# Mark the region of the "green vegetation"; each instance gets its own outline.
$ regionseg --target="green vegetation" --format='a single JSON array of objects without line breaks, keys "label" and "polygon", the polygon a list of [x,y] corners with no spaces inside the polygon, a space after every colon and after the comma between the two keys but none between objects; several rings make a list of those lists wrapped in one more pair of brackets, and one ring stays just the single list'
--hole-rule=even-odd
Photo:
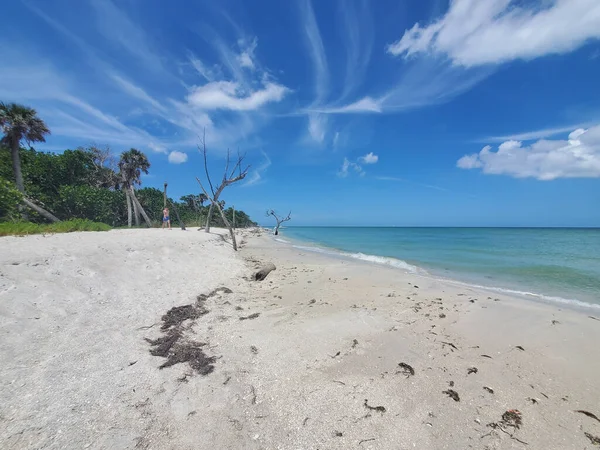
[{"label": "green vegetation", "polygon": [[[159,226],[162,220],[163,192],[154,188],[141,188],[141,174],[149,174],[150,164],[145,154],[134,148],[122,153],[117,161],[108,148],[102,149],[94,146],[65,151],[59,154],[37,151],[32,148],[22,148],[21,143],[44,142],[50,130],[33,109],[21,105],[0,103],[0,128],[3,136],[0,141],[0,215],[1,235],[77,231],[100,231],[108,228],[98,228],[100,223],[104,227],[140,226],[143,220],[147,226]],[[186,226],[204,226],[208,215],[207,196],[191,194],[181,197],[180,201],[168,198],[173,226],[178,226],[177,213]],[[257,225],[242,211],[235,211],[235,227],[245,227]],[[224,227],[224,223],[219,214],[212,214],[210,226]],[[225,210],[226,219],[233,221],[233,209],[229,208]],[[58,228],[47,227],[46,222],[61,224]]]},{"label": "green vegetation", "polygon": [[80,231],[109,231],[111,227],[105,224],[83,219],[72,219],[72,220],[57,222],[49,224],[43,224],[28,222],[6,222],[0,223],[0,236],[4,236],[15,235],[19,236],[24,235],[48,233],[64,233]]}]

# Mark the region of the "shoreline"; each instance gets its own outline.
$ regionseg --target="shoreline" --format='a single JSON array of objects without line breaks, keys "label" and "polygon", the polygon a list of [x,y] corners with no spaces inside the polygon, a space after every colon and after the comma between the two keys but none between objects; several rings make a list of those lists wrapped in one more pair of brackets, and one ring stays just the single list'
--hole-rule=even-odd
[{"label": "shoreline", "polygon": [[[590,436],[600,436],[600,423],[577,410],[599,415],[600,393],[600,321],[570,310],[448,284],[441,281],[359,261],[346,261],[285,247],[257,230],[238,230],[242,250],[235,254],[216,228],[211,235],[191,229],[187,231],[129,230],[3,239],[0,260],[0,355],[6,363],[0,370],[1,417],[0,440],[3,448],[59,447],[64,448],[290,449],[307,448],[350,449],[444,449],[469,448],[508,449],[537,448],[564,450],[590,447]],[[252,274],[267,261],[277,266],[263,282],[252,281]],[[178,341],[165,355],[149,343],[169,336]],[[516,409],[522,422],[517,429],[504,420],[503,414]],[[166,317],[175,324],[164,328]]]},{"label": "shoreline", "polygon": [[428,269],[408,262],[398,258],[345,250],[308,240],[303,240],[286,236],[281,234],[277,237],[273,236],[268,229],[261,227],[266,233],[271,235],[272,239],[282,245],[286,245],[301,251],[308,251],[334,258],[391,268],[412,274],[431,278],[438,281],[468,288],[480,289],[495,295],[502,294],[518,297],[524,300],[544,304],[562,306],[576,311],[600,314],[600,304],[574,298],[570,298],[526,290],[528,288],[524,284],[507,282],[504,286],[498,286],[486,285],[483,279],[476,280],[474,276],[470,280],[468,275],[453,272],[445,277],[440,270],[437,274],[434,269]]}]

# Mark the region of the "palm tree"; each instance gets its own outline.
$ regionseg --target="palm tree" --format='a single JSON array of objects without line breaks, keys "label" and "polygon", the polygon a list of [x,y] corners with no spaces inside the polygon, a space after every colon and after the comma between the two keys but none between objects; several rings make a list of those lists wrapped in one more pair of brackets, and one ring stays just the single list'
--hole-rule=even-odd
[{"label": "palm tree", "polygon": [[10,148],[12,158],[13,172],[17,188],[23,195],[23,201],[26,205],[40,214],[49,220],[55,222],[60,220],[53,215],[26,197],[23,177],[21,168],[20,149],[21,141],[25,141],[29,145],[35,142],[45,142],[45,135],[51,134],[45,122],[37,116],[37,112],[32,108],[14,103],[7,104],[0,101],[0,126],[4,135],[0,141],[0,145]]},{"label": "palm tree", "polygon": [[120,176],[122,188],[126,196],[128,212],[128,226],[132,227],[132,204],[137,227],[140,221],[138,216],[141,214],[149,227],[153,226],[151,221],[142,207],[135,195],[134,185],[141,185],[141,173],[147,174],[150,164],[145,154],[134,148],[122,153],[119,163]]}]

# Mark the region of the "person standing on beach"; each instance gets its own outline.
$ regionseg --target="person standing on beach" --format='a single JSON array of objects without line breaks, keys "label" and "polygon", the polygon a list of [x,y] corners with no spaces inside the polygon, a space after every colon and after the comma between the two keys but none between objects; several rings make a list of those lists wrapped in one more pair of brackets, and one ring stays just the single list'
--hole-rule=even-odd
[{"label": "person standing on beach", "polygon": [[168,225],[168,228],[171,229],[171,225],[169,213],[169,209],[165,207],[163,210],[163,220],[162,227],[164,230],[165,225]]}]

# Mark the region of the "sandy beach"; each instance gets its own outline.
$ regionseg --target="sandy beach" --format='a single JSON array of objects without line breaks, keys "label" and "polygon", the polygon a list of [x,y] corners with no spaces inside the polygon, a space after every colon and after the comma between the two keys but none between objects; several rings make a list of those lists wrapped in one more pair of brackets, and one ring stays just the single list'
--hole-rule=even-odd
[{"label": "sandy beach", "polygon": [[[600,313],[535,302],[450,283],[371,263],[331,258],[276,242],[270,236],[250,230],[239,233],[244,247],[236,254],[221,237],[222,231],[205,232],[151,229],[0,238],[0,447],[10,449],[462,449],[593,449],[600,444]],[[251,275],[268,261],[278,267],[263,281],[254,281]]]}]

